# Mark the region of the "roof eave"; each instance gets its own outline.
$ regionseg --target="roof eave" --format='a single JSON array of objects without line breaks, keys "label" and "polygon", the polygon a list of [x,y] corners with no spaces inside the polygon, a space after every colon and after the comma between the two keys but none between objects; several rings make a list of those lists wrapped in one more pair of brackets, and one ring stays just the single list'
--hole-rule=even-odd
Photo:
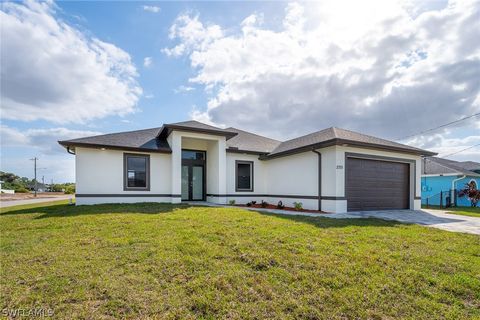
[{"label": "roof eave", "polygon": [[170,148],[166,149],[154,149],[137,147],[117,146],[108,145],[102,144],[82,143],[78,142],[73,142],[66,140],[68,141],[58,141],[59,144],[66,148],[71,147],[80,147],[96,149],[102,148],[114,150],[137,151],[141,152],[160,153],[172,153],[172,152]]},{"label": "roof eave", "polygon": [[437,155],[437,153],[432,152],[425,150],[416,150],[405,148],[396,147],[356,141],[335,138],[318,143],[300,147],[288,150],[275,154],[268,154],[261,158],[265,160],[286,156],[309,151],[313,150],[327,147],[335,145],[345,145],[359,147],[363,147],[373,149],[381,150],[392,151],[423,156],[430,156]]},{"label": "roof eave", "polygon": [[226,152],[232,153],[245,154],[259,155],[260,156],[268,154],[268,152],[264,152],[251,150],[238,149],[228,148],[227,147]]},{"label": "roof eave", "polygon": [[158,135],[158,137],[165,137],[165,138],[169,136],[173,130],[200,133],[208,134],[212,135],[225,136],[227,141],[228,140],[236,135],[239,133],[225,131],[208,129],[198,128],[189,127],[185,126],[173,125],[164,125],[163,128]]}]

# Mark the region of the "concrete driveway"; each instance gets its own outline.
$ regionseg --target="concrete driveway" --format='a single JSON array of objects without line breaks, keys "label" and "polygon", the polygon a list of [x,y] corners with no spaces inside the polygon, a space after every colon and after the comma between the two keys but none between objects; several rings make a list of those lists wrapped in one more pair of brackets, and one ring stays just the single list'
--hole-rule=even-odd
[{"label": "concrete driveway", "polygon": [[248,210],[263,211],[279,214],[288,215],[297,215],[315,217],[323,217],[340,219],[349,218],[377,218],[387,220],[393,220],[401,222],[421,225],[454,232],[468,233],[480,235],[480,218],[459,215],[449,214],[441,210],[399,210],[377,211],[368,211],[341,213],[328,214],[297,212],[273,209],[248,208]]},{"label": "concrete driveway", "polygon": [[455,232],[460,232],[480,235],[480,218],[451,214],[449,214],[441,210],[432,210],[424,209],[415,211],[411,210],[372,211],[356,212],[348,212],[348,216],[360,218],[378,218],[388,220],[393,220],[408,223],[412,223],[440,229]]}]

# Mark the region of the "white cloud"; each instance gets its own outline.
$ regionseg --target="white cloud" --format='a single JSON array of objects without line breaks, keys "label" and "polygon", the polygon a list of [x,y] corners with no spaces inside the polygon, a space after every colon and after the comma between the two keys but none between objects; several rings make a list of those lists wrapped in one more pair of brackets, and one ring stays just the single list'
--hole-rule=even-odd
[{"label": "white cloud", "polygon": [[144,67],[149,68],[152,64],[153,60],[152,57],[145,57],[143,63]]},{"label": "white cloud", "polygon": [[57,182],[75,182],[74,169],[75,164],[74,157],[66,152],[65,148],[59,145],[57,141],[101,134],[101,132],[80,130],[74,130],[61,127],[55,128],[30,129],[24,130],[3,125],[0,125],[0,142],[2,147],[1,162],[2,170],[12,172],[18,175],[33,178],[33,163],[29,159],[35,156],[39,157],[38,166],[38,175],[40,180],[43,175],[48,183],[52,179]]},{"label": "white cloud", "polygon": [[[395,138],[418,132],[480,111],[480,85],[478,72],[480,65],[480,1],[451,2],[443,8],[412,7],[412,3],[383,1],[323,1],[300,4],[294,3],[286,5],[284,20],[277,28],[266,29],[256,22],[269,18],[257,19],[258,12],[242,21],[238,33],[214,24],[205,25],[197,15],[180,15],[171,28],[171,38],[176,42],[173,47],[164,49],[167,55],[188,57],[196,73],[190,81],[204,86],[211,95],[206,108],[192,110],[192,116],[197,119],[207,119],[214,123],[232,125],[280,138],[289,138],[331,126],[338,126],[388,138]],[[473,120],[462,124],[475,125]]]},{"label": "white cloud", "polygon": [[194,87],[182,85],[180,86],[176,89],[174,89],[174,92],[177,93],[186,93],[192,91],[196,90],[195,89]]},{"label": "white cloud", "polygon": [[[421,136],[413,138],[407,141],[408,144],[431,150],[438,153],[439,158],[447,156],[447,158],[461,161],[472,160],[476,160],[480,159],[480,146],[476,146],[476,145],[480,144],[480,131],[472,132],[471,135],[460,137],[452,137],[452,130],[445,130],[439,133],[435,133],[428,136]],[[470,148],[475,145],[476,147]]]},{"label": "white cloud", "polygon": [[40,3],[29,1],[24,4],[14,3],[3,3],[0,12],[2,23],[2,57],[1,82],[2,118],[24,121],[30,121],[41,119],[58,123],[75,122],[79,123],[91,119],[104,117],[110,115],[124,115],[135,111],[136,104],[142,91],[136,80],[137,72],[129,54],[112,44],[90,37],[57,18],[55,14],[55,5],[51,2]]},{"label": "white cloud", "polygon": [[161,10],[161,8],[157,6],[144,5],[143,8],[143,10],[148,12],[155,13],[159,13]]},{"label": "white cloud", "polygon": [[171,27],[169,37],[172,39],[179,38],[183,41],[178,45],[170,49],[168,48],[163,49],[163,52],[170,56],[179,56],[195,49],[207,49],[216,39],[220,39],[223,35],[221,28],[217,25],[213,25],[205,26],[199,19],[198,15],[193,17],[186,14],[182,14],[176,18],[175,22]]},{"label": "white cloud", "polygon": [[33,129],[21,130],[7,126],[1,124],[0,129],[0,138],[2,147],[26,147],[37,150],[36,152],[42,154],[65,153],[65,149],[59,145],[57,141],[62,140],[66,140],[74,138],[78,138],[102,134],[100,132],[80,130],[73,130],[61,127],[56,128],[38,129]]}]

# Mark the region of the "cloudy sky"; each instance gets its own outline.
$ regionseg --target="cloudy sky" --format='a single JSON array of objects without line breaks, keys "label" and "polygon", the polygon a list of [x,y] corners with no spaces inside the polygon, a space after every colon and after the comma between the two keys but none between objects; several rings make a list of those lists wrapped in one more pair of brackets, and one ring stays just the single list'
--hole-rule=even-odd
[{"label": "cloudy sky", "polygon": [[74,181],[74,158],[57,144],[58,140],[105,133],[157,127],[164,123],[195,119],[221,126],[234,126],[279,139],[286,139],[332,126],[345,128],[394,140],[439,152],[441,157],[474,146],[447,158],[480,161],[480,117],[476,116],[420,135],[414,134],[480,113],[480,1],[334,1],[316,2],[74,2],[1,2],[1,170],[33,177],[33,156],[39,157],[40,175],[48,181]]}]

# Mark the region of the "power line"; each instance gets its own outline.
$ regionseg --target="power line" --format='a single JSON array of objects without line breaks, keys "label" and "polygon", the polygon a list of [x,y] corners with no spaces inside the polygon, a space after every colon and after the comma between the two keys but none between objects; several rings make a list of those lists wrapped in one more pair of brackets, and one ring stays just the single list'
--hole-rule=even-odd
[{"label": "power line", "polygon": [[479,113],[474,114],[445,124],[443,124],[439,126],[425,130],[418,133],[402,137],[403,138],[396,139],[396,141],[400,141],[408,138],[423,134],[429,132],[434,131],[441,128],[463,121],[471,118],[480,115],[480,111]]},{"label": "power line", "polygon": [[444,156],[442,156],[442,158],[446,158],[446,157],[460,153],[467,150],[471,149],[475,147],[480,146],[480,142],[479,144],[474,145],[458,151],[453,153],[448,154]]}]

